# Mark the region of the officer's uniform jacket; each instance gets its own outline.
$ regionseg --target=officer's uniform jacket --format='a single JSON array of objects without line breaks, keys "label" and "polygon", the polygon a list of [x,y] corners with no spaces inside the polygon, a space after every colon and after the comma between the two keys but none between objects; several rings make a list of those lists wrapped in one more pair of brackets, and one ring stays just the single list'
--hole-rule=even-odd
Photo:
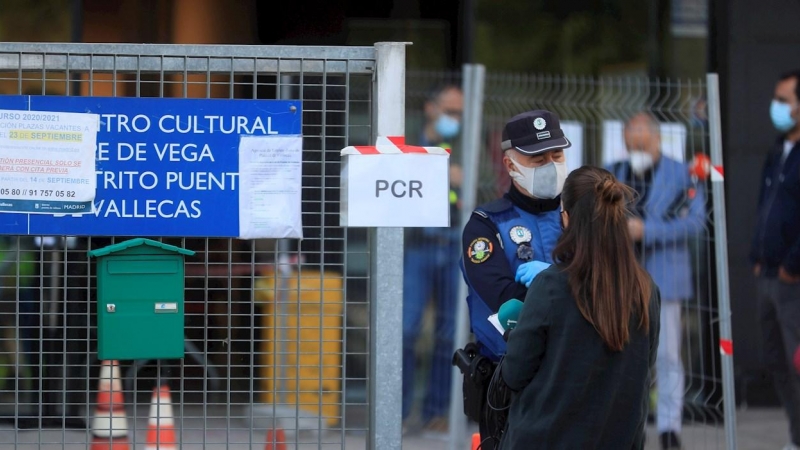
[{"label": "officer's uniform jacket", "polygon": [[497,312],[502,304],[511,299],[524,300],[528,289],[515,281],[516,270],[523,263],[534,260],[552,263],[552,252],[561,233],[560,208],[560,197],[552,200],[535,200],[524,196],[513,186],[505,196],[476,208],[465,227],[462,238],[464,252],[461,259],[461,267],[468,289],[467,301],[469,306],[471,329],[480,345],[483,354],[496,362],[505,352],[506,344],[501,334],[487,318]]}]

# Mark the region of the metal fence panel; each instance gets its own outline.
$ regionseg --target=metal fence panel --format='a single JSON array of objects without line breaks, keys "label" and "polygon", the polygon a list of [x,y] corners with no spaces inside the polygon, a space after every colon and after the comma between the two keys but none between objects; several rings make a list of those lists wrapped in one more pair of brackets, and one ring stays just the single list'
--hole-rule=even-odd
[{"label": "metal fence panel", "polygon": [[[178,443],[185,448],[260,448],[285,438],[288,448],[366,448],[369,430],[369,369],[371,242],[366,230],[338,227],[339,150],[346,146],[370,143],[372,132],[371,106],[376,47],[193,46],[105,44],[4,44],[0,54],[0,95],[77,95],[127,97],[298,99],[303,101],[303,169],[302,192],[303,240],[245,240],[210,238],[153,238],[198,252],[186,262],[186,358],[166,361],[124,361],[120,365],[130,448],[144,448],[154,388],[169,386]],[[95,271],[86,251],[126,239],[118,236],[0,236],[0,383],[0,448],[90,448],[101,364],[96,360]]]},{"label": "metal fence panel", "polygon": [[[671,412],[681,424],[684,448],[735,448],[735,420],[731,390],[726,396],[730,404],[723,408],[723,390],[732,389],[732,373],[724,373],[719,354],[719,324],[728,310],[720,307],[724,299],[716,280],[720,274],[727,275],[727,261],[717,266],[714,249],[726,243],[717,244],[712,229],[717,221],[724,221],[724,210],[719,210],[720,197],[712,199],[708,176],[710,169],[703,161],[710,153],[707,88],[705,80],[652,80],[636,77],[586,77],[488,72],[486,76],[483,104],[483,140],[477,154],[468,153],[472,147],[460,148],[458,141],[454,146],[453,159],[467,165],[476,159],[478,163],[477,203],[481,204],[503,195],[509,187],[510,179],[502,165],[501,134],[503,126],[510,117],[530,109],[548,109],[559,114],[566,135],[574,145],[567,151],[567,163],[570,170],[585,164],[609,167],[628,158],[623,131],[625,122],[636,113],[648,112],[659,122],[662,153],[679,164],[681,174],[669,175],[663,185],[690,197],[686,203],[703,202],[695,212],[694,226],[688,228],[672,225],[677,232],[669,238],[655,237],[654,242],[642,246],[640,256],[660,283],[662,292],[681,292],[681,298],[667,299],[677,301],[678,333],[680,353],[669,369],[662,368],[661,373],[675,372],[673,388],[681,392],[671,397],[684,404],[673,407]],[[459,75],[445,72],[414,72],[409,74],[407,85],[408,105],[421,105],[432,87],[457,80]],[[655,448],[658,440],[655,415],[657,391],[654,383],[648,448]],[[666,269],[657,262],[665,251],[687,256]],[[421,107],[408,110],[409,123],[422,123]],[[689,279],[682,281],[670,273],[688,269]],[[451,437],[451,449],[465,445],[462,437]],[[675,219],[689,211],[679,208],[669,220]],[[454,398],[452,407],[461,411],[461,399]],[[677,284],[689,283],[691,289],[676,289]],[[482,106],[467,103],[464,110]],[[679,185],[686,178],[692,186]]]}]

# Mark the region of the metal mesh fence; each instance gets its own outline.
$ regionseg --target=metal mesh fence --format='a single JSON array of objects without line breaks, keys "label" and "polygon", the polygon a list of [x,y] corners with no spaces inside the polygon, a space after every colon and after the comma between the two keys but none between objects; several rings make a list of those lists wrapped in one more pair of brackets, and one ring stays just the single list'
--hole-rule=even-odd
[{"label": "metal mesh fence", "polygon": [[[182,360],[122,362],[123,391],[132,447],[145,444],[153,388],[170,386],[178,441],[187,448],[263,448],[268,438],[280,439],[267,429],[283,428],[290,448],[364,448],[369,427],[368,377],[370,320],[370,237],[365,230],[338,228],[339,149],[369,142],[372,129],[371,90],[374,60],[372,49],[195,46],[15,45],[0,50],[0,90],[2,94],[137,97],[296,99],[303,100],[303,173],[302,210],[305,239],[301,241],[150,237],[198,252],[186,262],[186,357]],[[0,446],[23,448],[89,448],[101,365],[96,359],[95,269],[86,252],[126,239],[121,236],[0,236],[0,424]],[[682,165],[692,186],[681,186],[679,177],[667,177],[658,189],[686,196],[662,221],[684,217],[707,181],[687,164],[709,151],[705,104],[706,86],[700,81],[654,81],[635,78],[590,78],[490,73],[486,78],[483,123],[483,145],[475,156],[461,150],[458,137],[450,141],[454,166],[471,156],[479,159],[478,203],[503,195],[510,185],[499,148],[502,125],[514,114],[537,107],[556,111],[573,146],[566,152],[570,169],[585,164],[612,165],[627,158],[622,124],[637,111],[649,111],[659,120],[663,154]],[[686,448],[722,448],[721,374],[716,333],[718,319],[711,224],[715,213],[708,194],[695,228],[687,228],[641,249],[643,261],[666,252],[680,255],[664,273],[689,269],[687,281],[662,278],[662,292],[686,283],[692,288],[674,299],[679,306],[680,357],[684,371],[679,415]],[[461,73],[413,72],[407,76],[407,141],[419,144],[425,129],[426,101],[437,87],[461,84]],[[426,376],[436,369],[427,357],[434,351],[437,326],[431,305],[416,343],[416,414],[424,415]],[[457,261],[457,252],[444,254],[445,265]],[[406,233],[406,250],[419,239]],[[473,188],[455,184],[455,206],[461,189]],[[448,404],[460,409],[460,399],[450,399]],[[653,424],[650,445],[656,442]]]},{"label": "metal mesh fence", "polygon": [[[527,110],[546,109],[559,114],[562,128],[573,146],[566,151],[568,171],[586,164],[610,168],[620,178],[635,184],[639,178],[630,173],[624,130],[626,121],[641,111],[650,114],[659,124],[662,158],[646,176],[649,193],[642,196],[639,212],[645,219],[645,237],[637,246],[640,259],[659,285],[666,308],[662,315],[661,356],[656,368],[662,383],[653,382],[648,446],[657,446],[659,432],[674,430],[683,436],[684,448],[723,448],[725,444],[723,424],[722,391],[723,376],[719,359],[718,332],[719,311],[717,303],[713,232],[714,209],[708,187],[708,167],[703,158],[709,154],[709,131],[706,108],[706,86],[702,80],[651,80],[633,77],[600,78],[490,72],[486,76],[483,116],[482,145],[474,156],[478,161],[478,205],[499,197],[509,190],[510,178],[503,164],[503,153],[500,148],[502,128],[509,118]],[[408,105],[422,105],[434,86],[460,81],[458,73],[410,72],[407,83]],[[424,123],[423,107],[408,110],[409,123]],[[454,161],[474,157],[457,144],[453,148]],[[424,375],[418,375],[416,402],[424,402]],[[431,356],[418,347],[418,361],[429,361]],[[453,400],[453,408],[462,408],[459,398]],[[659,414],[658,397],[662,399]]]},{"label": "metal mesh fence", "polygon": [[[303,240],[246,240],[214,238],[149,237],[198,252],[186,261],[185,310],[186,357],[181,360],[122,361],[120,366],[130,448],[143,448],[147,440],[153,390],[165,385],[170,388],[177,442],[184,448],[262,448],[284,439],[289,448],[364,448],[368,429],[369,238],[365,230],[338,228],[339,150],[348,145],[369,143],[371,131],[371,91],[375,50],[370,47],[339,48],[14,44],[0,50],[0,94],[33,95],[258,99],[302,99],[303,168],[302,197]],[[120,236],[0,236],[0,384],[0,448],[89,448],[92,440],[100,364],[96,359],[96,272],[87,252],[128,238]],[[3,214],[0,220],[14,220],[15,215]]]}]

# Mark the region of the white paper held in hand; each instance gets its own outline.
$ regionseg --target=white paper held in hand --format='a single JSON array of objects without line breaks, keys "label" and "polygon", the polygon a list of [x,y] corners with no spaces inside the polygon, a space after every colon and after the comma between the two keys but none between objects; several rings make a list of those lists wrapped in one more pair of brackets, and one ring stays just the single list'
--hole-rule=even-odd
[{"label": "white paper held in hand", "polygon": [[505,331],[498,318],[498,314],[496,313],[494,314],[493,314],[488,317],[488,321],[496,328],[501,335],[505,333]]}]

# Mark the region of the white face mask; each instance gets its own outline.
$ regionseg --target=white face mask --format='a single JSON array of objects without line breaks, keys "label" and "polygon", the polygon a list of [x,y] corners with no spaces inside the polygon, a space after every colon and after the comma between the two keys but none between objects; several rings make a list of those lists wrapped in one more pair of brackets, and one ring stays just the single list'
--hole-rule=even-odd
[{"label": "white face mask", "polygon": [[553,162],[537,167],[525,167],[511,157],[509,157],[515,166],[516,170],[509,173],[513,180],[517,182],[520,186],[535,198],[544,199],[552,199],[561,194],[565,180],[567,176],[566,164],[562,162]]},{"label": "white face mask", "polygon": [[651,154],[643,151],[637,150],[629,150],[630,165],[632,172],[637,175],[641,175],[654,166],[654,162],[653,158]]}]

